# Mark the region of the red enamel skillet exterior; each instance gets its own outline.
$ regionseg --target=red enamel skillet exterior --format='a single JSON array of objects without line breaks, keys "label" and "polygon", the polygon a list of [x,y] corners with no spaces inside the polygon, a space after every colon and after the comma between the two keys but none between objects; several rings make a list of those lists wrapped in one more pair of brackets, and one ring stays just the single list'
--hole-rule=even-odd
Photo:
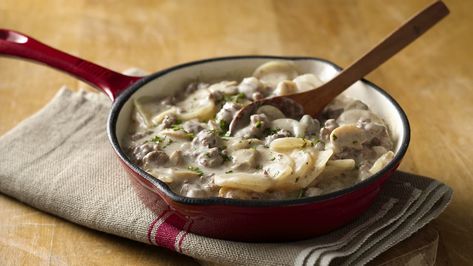
[{"label": "red enamel skillet exterior", "polygon": [[45,64],[66,72],[96,87],[107,94],[113,102],[112,109],[109,116],[107,128],[110,141],[123,166],[132,178],[134,186],[145,204],[152,210],[163,199],[169,207],[167,215],[171,214],[172,218],[165,221],[175,226],[176,232],[183,228],[191,232],[205,236],[238,241],[280,241],[304,239],[331,231],[350,222],[368,209],[379,193],[381,186],[397,168],[408,147],[410,134],[409,124],[405,113],[392,97],[375,85],[365,80],[362,80],[394,106],[395,111],[401,122],[400,129],[402,138],[394,159],[378,173],[355,185],[326,195],[306,198],[285,200],[243,200],[216,198],[199,199],[180,196],[171,191],[167,185],[145,172],[129,160],[121,147],[117,134],[117,124],[123,107],[135,93],[151,82],[179,72],[187,67],[197,67],[226,61],[239,63],[254,60],[301,60],[321,62],[339,70],[341,69],[332,63],[318,58],[299,57],[245,56],[215,58],[179,65],[142,78],[126,76],[54,49],[18,32],[0,29],[0,54],[22,58]]}]

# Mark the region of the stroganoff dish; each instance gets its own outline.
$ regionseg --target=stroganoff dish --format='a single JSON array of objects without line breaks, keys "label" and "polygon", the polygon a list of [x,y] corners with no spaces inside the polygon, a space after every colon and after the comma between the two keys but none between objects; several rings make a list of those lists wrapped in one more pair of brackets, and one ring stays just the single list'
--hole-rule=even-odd
[{"label": "stroganoff dish", "polygon": [[314,118],[306,114],[296,119],[287,117],[278,108],[268,105],[260,107],[250,118],[249,124],[231,136],[227,133],[229,124],[240,109],[253,101],[267,97],[291,94],[320,86],[323,82],[313,74],[300,74],[293,63],[286,61],[272,61],[259,66],[252,76],[239,81],[227,80],[211,83],[200,81],[192,82],[175,95],[159,99],[139,98],[134,100],[134,110],[125,143],[128,157],[147,172],[167,184],[175,193],[189,197],[218,197],[244,199],[285,199],[320,195],[347,187],[363,180],[379,171],[393,158],[393,142],[387,126],[382,119],[370,111],[369,107],[360,101],[340,96],[326,107],[321,117]]}]

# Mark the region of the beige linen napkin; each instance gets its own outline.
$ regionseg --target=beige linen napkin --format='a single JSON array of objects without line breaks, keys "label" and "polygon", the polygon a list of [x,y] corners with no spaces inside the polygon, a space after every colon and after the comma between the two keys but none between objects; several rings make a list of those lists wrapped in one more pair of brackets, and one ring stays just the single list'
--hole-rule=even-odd
[{"label": "beige linen napkin", "polygon": [[186,223],[169,223],[178,217],[161,202],[157,203],[155,212],[150,210],[141,202],[130,181],[115,155],[106,135],[106,122],[111,103],[104,95],[82,91],[75,93],[63,87],[47,106],[0,138],[0,191],[36,208],[90,228],[146,243],[163,246],[198,259],[216,263],[254,265],[321,265],[336,264],[347,265],[364,264],[390,247],[409,236],[440,214],[451,199],[452,191],[448,186],[429,178],[398,172],[386,183],[380,196],[368,211],[352,223],[329,234],[303,241],[280,243],[244,243],[213,239],[186,232]]}]

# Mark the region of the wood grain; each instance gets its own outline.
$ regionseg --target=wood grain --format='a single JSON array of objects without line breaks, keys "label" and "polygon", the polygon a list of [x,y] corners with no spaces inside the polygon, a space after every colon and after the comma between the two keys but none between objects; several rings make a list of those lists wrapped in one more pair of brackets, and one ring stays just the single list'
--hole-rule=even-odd
[{"label": "wood grain", "polygon": [[[191,60],[217,56],[243,54],[304,55],[327,58],[342,66],[346,66],[406,19],[430,2],[430,0],[366,0],[362,1],[284,0],[233,1],[227,0],[134,1],[54,0],[1,0],[0,5],[1,27],[13,29],[27,33],[53,46],[119,71],[134,66],[153,71]],[[402,170],[433,177],[452,186],[455,192],[453,202],[433,224],[439,234],[444,251],[439,261],[449,261],[453,265],[473,264],[473,244],[471,240],[473,229],[473,198],[469,195],[473,184],[472,158],[473,128],[473,52],[472,15],[473,1],[445,0],[452,14],[421,38],[369,75],[368,79],[384,88],[398,100],[408,115],[412,129],[411,145],[401,166]],[[35,210],[0,194],[0,265],[74,265],[95,264],[170,265],[196,263],[191,259],[162,249],[141,244],[89,230]],[[48,68],[12,59],[0,58],[0,134],[3,134],[46,104],[63,84],[76,89],[84,85],[72,78]]]},{"label": "wood grain", "polygon": [[[384,63],[418,38],[424,33],[448,15],[449,11],[443,2],[439,1],[426,7],[408,20],[405,21],[391,33],[381,40],[367,52],[341,71],[337,76],[320,86],[315,90],[311,90],[286,96],[292,99],[303,107],[306,113],[315,116],[321,113],[324,107],[328,105],[337,96],[354,83],[367,75]],[[269,99],[268,103],[275,100]]]}]

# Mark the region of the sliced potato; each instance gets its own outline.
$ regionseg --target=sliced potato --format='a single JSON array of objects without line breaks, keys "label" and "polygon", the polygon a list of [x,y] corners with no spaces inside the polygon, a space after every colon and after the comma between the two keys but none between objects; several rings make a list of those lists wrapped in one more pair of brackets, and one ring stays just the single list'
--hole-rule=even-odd
[{"label": "sliced potato", "polygon": [[216,104],[212,101],[208,101],[206,105],[202,107],[191,110],[188,112],[184,113],[180,113],[176,116],[181,120],[185,120],[197,119],[201,121],[206,121],[214,117],[217,111]]},{"label": "sliced potato", "polygon": [[177,117],[182,120],[186,120],[197,119],[201,121],[206,121],[214,117],[217,111],[217,108],[214,102],[210,98],[210,91],[207,89],[199,89],[189,95],[186,99],[178,103],[179,112],[177,113]]},{"label": "sliced potato", "polygon": [[290,166],[286,165],[276,164],[269,164],[263,168],[268,175],[278,184],[285,183],[287,183],[286,179],[292,175],[293,174],[293,170]]},{"label": "sliced potato", "polygon": [[289,61],[270,61],[260,66],[254,71],[253,76],[257,78],[261,81],[275,89],[277,84],[285,80],[291,80],[295,78],[298,74],[294,63]]},{"label": "sliced potato", "polygon": [[189,134],[181,130],[166,129],[159,132],[163,135],[171,137],[177,139],[188,140],[190,139]]},{"label": "sliced potato", "polygon": [[338,176],[344,172],[349,171],[354,169],[355,165],[355,161],[352,159],[343,159],[339,160],[330,160],[328,161],[324,170],[320,176],[320,178],[330,178]]},{"label": "sliced potato", "polygon": [[298,150],[291,153],[290,157],[294,163],[292,168],[293,170],[291,174],[276,179],[276,183],[275,186],[280,189],[289,190],[293,190],[302,188],[299,182],[301,178],[307,175],[314,167],[315,161],[313,156],[309,152],[301,150]]},{"label": "sliced potato", "polygon": [[393,159],[394,155],[395,154],[391,151],[388,151],[376,160],[372,167],[369,170],[370,173],[373,174],[377,173],[379,171],[385,166]]},{"label": "sliced potato", "polygon": [[286,152],[293,149],[297,149],[302,148],[310,144],[308,141],[302,138],[290,137],[286,137],[284,138],[280,138],[273,140],[270,144],[270,149],[271,151],[280,152]]},{"label": "sliced potato", "polygon": [[331,132],[330,137],[330,142],[337,150],[346,147],[355,149],[360,150],[364,147],[361,145],[369,139],[363,129],[359,128],[352,124],[348,124],[346,125],[342,125]]},{"label": "sliced potato", "polygon": [[211,92],[221,92],[225,94],[236,94],[238,91],[237,85],[238,85],[236,81],[222,81],[211,85],[208,89]]},{"label": "sliced potato", "polygon": [[246,139],[233,138],[228,142],[227,147],[227,148],[229,151],[233,151],[241,149],[246,149],[260,145],[264,144],[264,142],[262,140],[254,138]]},{"label": "sliced potato", "polygon": [[180,182],[181,181],[198,178],[199,174],[194,171],[187,170],[183,169],[161,168],[159,169],[151,169],[150,174],[154,176],[160,180],[166,183]]},{"label": "sliced potato", "polygon": [[158,171],[152,171],[149,173],[161,181],[168,184],[173,183],[174,180],[172,176],[157,172]]},{"label": "sliced potato", "polygon": [[285,182],[284,180],[293,174],[294,161],[287,155],[285,154],[279,153],[275,153],[271,163],[265,165],[263,169],[265,173],[278,183]]},{"label": "sliced potato", "polygon": [[214,176],[214,183],[219,186],[228,188],[232,188],[246,190],[258,192],[264,192],[271,187],[273,181],[268,177],[262,174],[258,173],[245,173],[241,172],[243,173],[239,173],[219,174]]},{"label": "sliced potato", "polygon": [[350,170],[354,168],[355,166],[355,161],[352,159],[340,159],[338,160],[329,160],[327,163],[327,167],[329,166],[331,167],[338,168],[346,170]]},{"label": "sliced potato", "polygon": [[182,169],[171,169],[171,173],[175,179],[176,180],[181,181],[187,179],[192,179],[197,178],[200,176],[198,172]]},{"label": "sliced potato", "polygon": [[165,117],[167,115],[176,114],[177,112],[177,108],[173,107],[171,107],[171,108],[167,110],[162,112],[155,116],[151,119],[153,125],[157,125],[160,124]]},{"label": "sliced potato", "polygon": [[153,113],[153,111],[148,108],[146,108],[144,101],[147,100],[148,100],[148,98],[144,98],[142,97],[140,98],[134,98],[133,100],[133,104],[136,111],[139,115],[141,119],[144,123],[146,127],[151,127],[152,125],[151,117]]},{"label": "sliced potato", "polygon": [[298,183],[301,188],[304,188],[311,184],[324,170],[328,161],[333,154],[333,150],[324,150],[326,151],[315,152],[311,152],[313,157],[315,158],[314,166],[311,171],[309,171],[306,175],[299,177]]},{"label": "sliced potato", "polygon": [[291,157],[295,163],[294,166],[294,174],[293,174],[295,178],[296,179],[301,176],[305,176],[314,166],[315,161],[314,158],[309,152],[301,150],[297,150],[297,151],[292,152]]},{"label": "sliced potato", "polygon": [[252,197],[256,194],[258,194],[253,191],[250,191],[238,189],[230,188],[226,187],[222,187],[219,189],[218,196],[221,197],[225,198],[244,199],[252,199]]}]

